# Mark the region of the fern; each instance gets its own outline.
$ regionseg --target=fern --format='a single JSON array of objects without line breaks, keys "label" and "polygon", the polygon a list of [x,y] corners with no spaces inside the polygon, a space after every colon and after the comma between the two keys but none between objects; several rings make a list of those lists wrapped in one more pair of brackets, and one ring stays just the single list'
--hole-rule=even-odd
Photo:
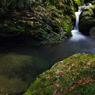
[{"label": "fern", "polygon": [[50,4],[49,0],[46,0],[45,3],[46,6],[49,6]]},{"label": "fern", "polygon": [[84,5],[84,0],[74,0],[77,5],[79,6]]},{"label": "fern", "polygon": [[93,4],[95,5],[95,0],[93,0],[92,3]]},{"label": "fern", "polygon": [[1,15],[4,16],[5,15],[5,11],[1,8],[0,7]]},{"label": "fern", "polygon": [[80,0],[74,0],[77,5],[80,6],[81,6],[81,4]]},{"label": "fern", "polygon": [[63,27],[67,33],[68,36],[71,36],[70,27],[66,20],[63,22]]}]

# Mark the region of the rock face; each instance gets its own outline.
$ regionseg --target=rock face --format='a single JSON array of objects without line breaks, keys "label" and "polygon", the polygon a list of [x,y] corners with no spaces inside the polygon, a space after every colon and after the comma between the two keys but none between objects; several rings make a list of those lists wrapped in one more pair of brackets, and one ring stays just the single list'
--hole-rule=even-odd
[{"label": "rock face", "polygon": [[82,32],[84,34],[89,35],[90,33],[89,32],[91,28],[95,26],[95,6],[93,6],[95,5],[84,8],[80,16],[79,27],[80,32]]},{"label": "rock face", "polygon": [[92,27],[89,32],[89,34],[93,37],[95,37],[95,27]]},{"label": "rock face", "polygon": [[[1,13],[0,16],[2,18],[2,22],[0,24],[0,44],[1,42],[5,43],[8,42],[13,43],[17,42],[16,43],[22,42],[30,44],[38,44],[51,43],[55,42],[60,41],[67,38],[67,37],[71,36],[71,32],[70,31],[72,28],[74,24],[74,19],[75,19],[73,7],[71,10],[71,7],[66,5],[69,11],[67,13],[67,10],[63,10],[63,6],[62,9],[58,8],[55,6],[51,5],[47,7],[43,5],[38,6],[38,5],[35,8],[35,5],[32,9],[31,7],[31,11],[25,11],[25,10],[21,12],[15,10],[11,12],[6,12],[4,16],[2,17]],[[61,4],[60,6],[62,6]],[[65,13],[66,11],[66,15]]]},{"label": "rock face", "polygon": [[34,82],[26,92],[24,95],[86,95],[90,94],[88,95],[94,95],[95,93],[95,89],[94,91],[95,87],[95,55],[85,54],[76,54],[62,61],[56,63],[51,69],[46,71],[41,74],[37,78]]}]

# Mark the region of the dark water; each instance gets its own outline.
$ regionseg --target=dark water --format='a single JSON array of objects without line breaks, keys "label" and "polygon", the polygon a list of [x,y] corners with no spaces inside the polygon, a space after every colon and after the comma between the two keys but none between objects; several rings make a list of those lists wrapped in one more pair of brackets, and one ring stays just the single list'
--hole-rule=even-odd
[{"label": "dark water", "polygon": [[[72,37],[68,39],[67,40],[60,43],[55,44],[51,44],[39,46],[33,46],[29,47],[29,46],[20,47],[16,47],[10,50],[4,51],[0,53],[0,95],[5,95],[7,93],[10,95],[22,95],[28,88],[35,77],[44,71],[50,68],[54,63],[70,56],[77,53],[84,53],[95,54],[95,38],[85,36],[80,33],[78,29],[78,21],[75,22],[77,22],[77,23],[73,31],[72,32]],[[78,19],[79,17],[75,17],[78,18],[75,20],[79,20]]]},{"label": "dark water", "polygon": [[[63,42],[57,44],[53,44],[45,45],[37,47],[21,47],[15,48],[0,54],[0,85],[1,93],[7,93],[11,93],[11,95],[22,95],[19,93],[25,92],[28,87],[30,86],[31,82],[35,76],[36,76],[44,71],[48,69],[56,62],[70,56],[71,55],[77,53],[86,53],[95,54],[95,38],[87,37],[82,35],[78,32],[76,32],[74,33],[78,35],[77,36],[73,36],[69,39],[67,41],[63,41]],[[0,94],[2,95],[4,94]],[[14,94],[15,93],[17,94]]]}]

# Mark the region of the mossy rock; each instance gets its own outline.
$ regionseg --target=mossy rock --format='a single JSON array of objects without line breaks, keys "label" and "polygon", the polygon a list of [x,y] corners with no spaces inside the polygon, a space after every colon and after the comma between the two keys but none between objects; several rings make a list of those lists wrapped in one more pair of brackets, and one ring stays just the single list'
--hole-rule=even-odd
[{"label": "mossy rock", "polygon": [[83,9],[81,14],[80,14],[79,27],[80,32],[82,32],[84,34],[89,35],[89,32],[91,28],[95,26],[95,6],[93,5],[94,6],[90,6]]},{"label": "mossy rock", "polygon": [[84,54],[85,53],[81,54],[76,54],[62,61],[55,63],[55,65],[53,65],[51,69],[46,71],[39,75],[39,77],[37,77],[35,81],[32,83],[30,87],[23,95],[76,95],[74,94],[79,95],[94,95],[95,93],[95,63],[95,55],[88,54]]},{"label": "mossy rock", "polygon": [[[63,40],[71,36],[71,31],[70,31],[74,25],[73,19],[75,19],[75,17],[71,15],[74,15],[74,12],[72,8],[70,8],[74,6],[67,6],[66,4],[66,8],[68,7],[71,11],[70,10],[70,14],[66,14],[64,10],[62,9],[58,9],[57,6],[53,5],[48,5],[50,6],[46,7],[42,5],[38,6],[33,6],[31,9],[31,11],[27,11],[25,10],[22,12],[18,12],[17,10],[13,10],[15,11],[9,13],[5,19],[3,19],[1,24],[0,25],[0,42],[9,42],[9,44],[12,40],[13,44],[15,40],[15,43],[18,39],[18,42],[25,43],[30,42],[32,44],[37,44],[32,42],[34,42],[38,41],[38,43],[55,43]],[[61,2],[63,7],[64,3]]]}]

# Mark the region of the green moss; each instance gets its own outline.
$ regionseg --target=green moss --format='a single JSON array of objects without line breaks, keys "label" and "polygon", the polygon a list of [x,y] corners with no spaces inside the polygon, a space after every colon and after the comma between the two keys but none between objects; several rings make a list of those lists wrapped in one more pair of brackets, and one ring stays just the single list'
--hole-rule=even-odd
[{"label": "green moss", "polygon": [[67,18],[63,18],[58,20],[60,21],[61,25],[66,32],[69,37],[71,36],[71,30],[72,22],[70,17],[68,15]]},{"label": "green moss", "polygon": [[28,22],[27,24],[33,27],[34,24],[32,20],[31,22]]},{"label": "green moss", "polygon": [[[35,44],[35,42],[42,44],[49,43],[53,43],[58,42],[62,40],[67,38],[67,37],[71,36],[71,28],[74,24],[72,19],[74,19],[74,2],[72,0],[65,2],[67,1],[59,1],[57,0],[56,3],[53,4],[52,1],[49,0],[50,5],[46,7],[47,6],[43,6],[43,4],[40,4],[39,6],[35,4],[30,8],[28,9],[31,11],[24,10],[26,11],[18,11],[15,9],[11,12],[8,11],[8,13],[6,17],[8,16],[10,18],[6,19],[8,18],[3,19],[2,24],[0,24],[0,32],[1,30],[0,38],[5,38],[7,43],[8,39],[12,40],[15,39],[15,41],[18,40],[22,42],[22,41],[28,43]],[[7,27],[6,25],[7,23],[8,25]],[[70,4],[70,6],[67,5]],[[5,26],[4,24],[5,23]]]},{"label": "green moss", "polygon": [[56,19],[52,21],[51,26],[52,27],[54,32],[58,33],[60,30],[60,26],[57,20]]},{"label": "green moss", "polygon": [[[95,78],[94,76],[95,70],[94,66],[95,68],[95,55],[87,54],[76,54],[62,61],[58,62],[53,66],[52,67],[51,69],[45,72],[40,75],[39,76],[36,81],[35,81],[24,95],[38,95],[38,92],[41,95],[53,95],[55,92],[55,95],[59,95],[57,94],[60,93],[62,95],[65,93],[67,93],[64,95],[74,95],[75,93],[79,94],[77,93],[83,94],[83,92],[81,92],[81,91],[83,87],[83,83],[85,84],[85,86],[92,83],[91,81],[95,82]],[[93,88],[91,93],[92,93],[93,93]],[[82,81],[82,82],[79,82],[79,80]],[[32,94],[27,94],[27,93],[31,93]],[[35,87],[35,83],[37,83],[36,85]],[[81,88],[80,86],[81,84]],[[94,94],[92,94],[90,94],[92,95]],[[41,81],[38,81],[39,80]],[[70,90],[71,89],[73,90]]]},{"label": "green moss", "polygon": [[76,92],[77,89],[77,93],[81,93],[83,95],[94,95],[95,93],[95,84],[88,84],[90,83],[86,84],[85,86],[79,85],[76,87],[77,88],[73,90],[73,93]]},{"label": "green moss", "polygon": [[91,7],[84,8],[83,11],[82,15],[80,16],[94,16],[94,13],[92,9],[93,9],[93,6],[89,6]]},{"label": "green moss", "polygon": [[8,27],[8,24],[5,24],[2,26],[7,27]]},{"label": "green moss", "polygon": [[90,29],[95,26],[95,17],[94,19],[95,15],[95,6],[93,6],[95,5],[84,8],[80,16],[79,27],[80,32],[83,32],[85,34],[89,34]]}]

